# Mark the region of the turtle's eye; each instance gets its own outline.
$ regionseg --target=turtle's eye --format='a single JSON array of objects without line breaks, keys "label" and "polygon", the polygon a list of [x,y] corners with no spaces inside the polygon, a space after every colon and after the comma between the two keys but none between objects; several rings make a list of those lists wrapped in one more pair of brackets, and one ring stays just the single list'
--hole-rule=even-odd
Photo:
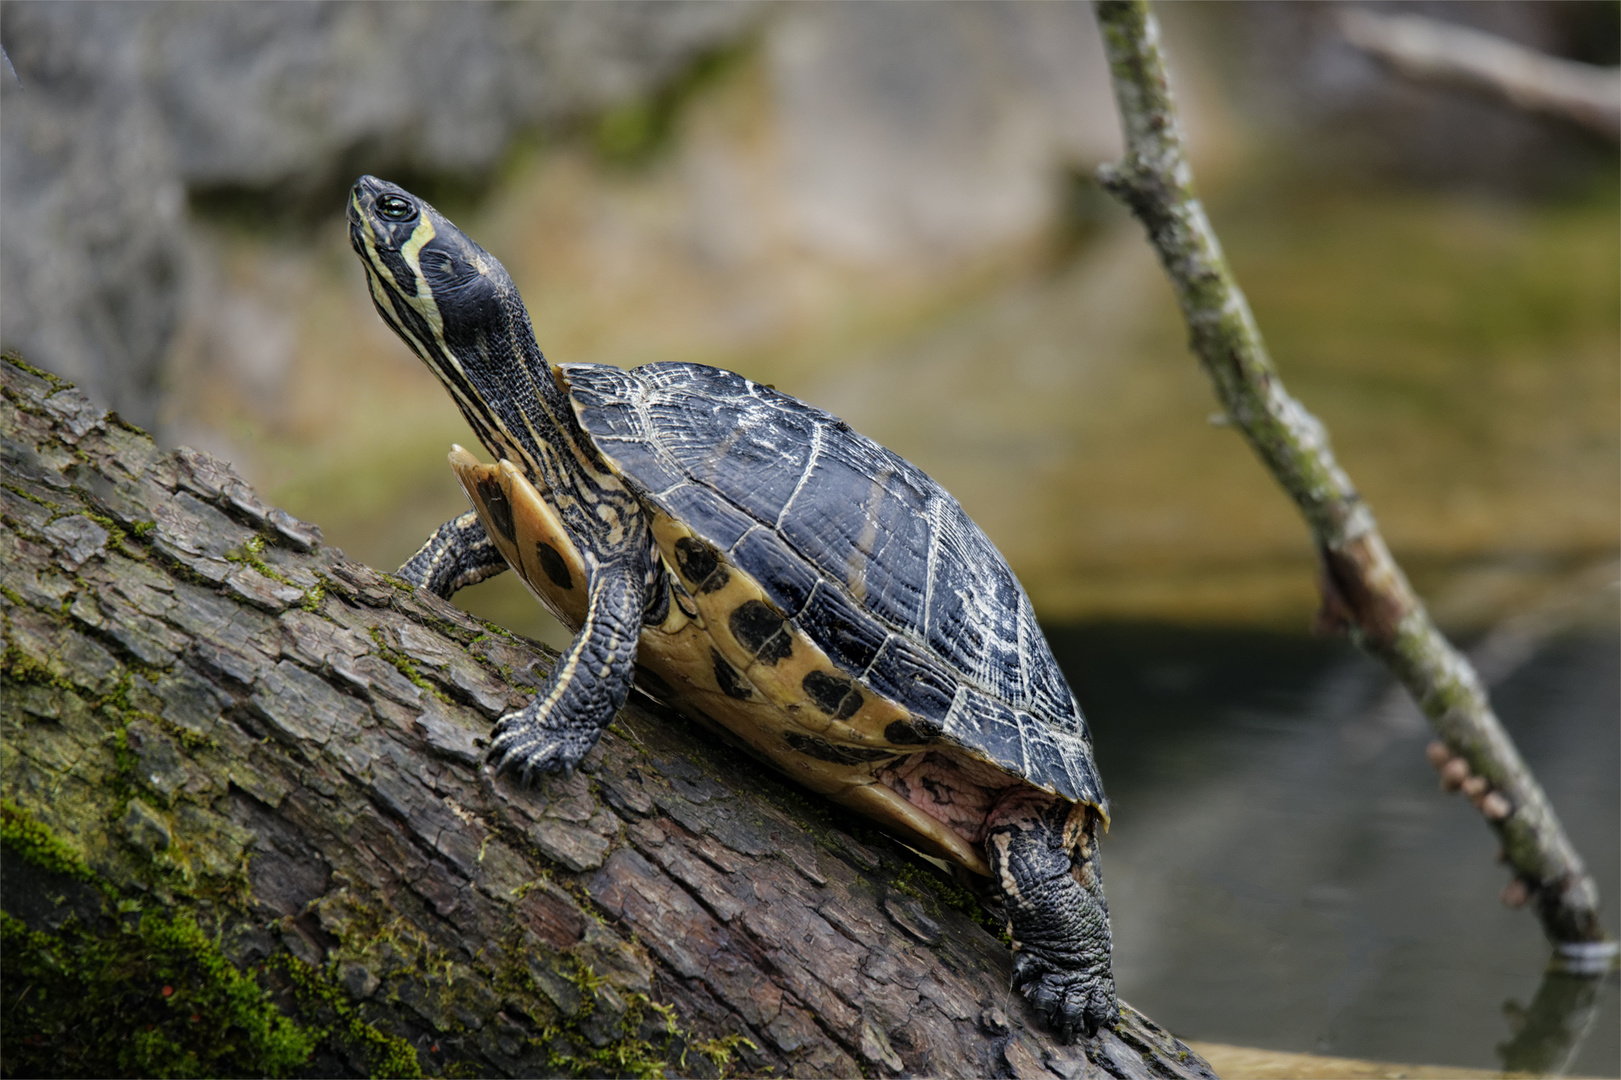
[{"label": "turtle's eye", "polygon": [[415,215],[415,209],[411,201],[399,195],[390,193],[380,196],[376,202],[377,210],[382,217],[394,221],[405,221]]}]

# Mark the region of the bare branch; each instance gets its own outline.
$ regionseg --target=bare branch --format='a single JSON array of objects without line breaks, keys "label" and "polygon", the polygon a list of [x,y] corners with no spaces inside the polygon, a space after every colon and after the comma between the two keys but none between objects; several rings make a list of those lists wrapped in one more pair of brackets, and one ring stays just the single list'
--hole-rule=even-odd
[{"label": "bare branch", "polygon": [[1612,141],[1621,141],[1621,68],[1605,68],[1548,56],[1489,33],[1412,14],[1386,15],[1355,8],[1340,14],[1340,28],[1349,42],[1380,59],[1402,75],[1416,81],[1462,88],[1527,110],[1573,122]]},{"label": "bare branch", "polygon": [[1322,628],[1347,630],[1358,644],[1387,664],[1418,701],[1450,754],[1486,785],[1478,806],[1499,836],[1517,880],[1536,903],[1544,931],[1572,963],[1591,963],[1598,951],[1607,963],[1615,950],[1597,917],[1599,894],[1551,806],[1494,713],[1474,668],[1443,638],[1389,552],[1372,514],[1333,455],[1325,427],[1285,390],[1194,189],[1160,45],[1158,26],[1144,0],[1109,0],[1096,5],[1127,141],[1126,160],[1099,169],[1100,182],[1129,206],[1145,227],[1177,294],[1190,330],[1191,346],[1210,376],[1223,408],[1304,515],[1321,558]]}]

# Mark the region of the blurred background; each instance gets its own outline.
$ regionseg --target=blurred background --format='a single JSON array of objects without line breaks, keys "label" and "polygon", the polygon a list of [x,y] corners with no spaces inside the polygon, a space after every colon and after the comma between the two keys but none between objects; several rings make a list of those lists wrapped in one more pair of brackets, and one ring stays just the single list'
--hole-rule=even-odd
[{"label": "blurred background", "polygon": [[[0,335],[6,348],[67,377],[160,439],[212,451],[351,556],[390,570],[465,503],[443,460],[450,443],[476,444],[441,387],[374,314],[341,220],[347,185],[369,171],[421,193],[506,264],[527,300],[542,348],[557,362],[697,361],[733,369],[826,408],[921,466],[961,499],[1024,580],[1093,726],[1116,821],[1106,846],[1122,994],[1182,1037],[1386,1060],[1613,1075],[1621,1071],[1614,985],[1541,982],[1547,952],[1532,916],[1500,908],[1493,839],[1466,803],[1440,795],[1421,755],[1427,728],[1382,672],[1343,642],[1311,638],[1314,559],[1299,517],[1232,430],[1221,427],[1164,277],[1137,227],[1091,179],[1121,142],[1092,10],[1083,4],[468,3],[6,3],[0,11],[0,101]],[[1203,196],[1285,380],[1321,419],[1402,562],[1447,630],[1476,651],[1504,716],[1597,876],[1612,926],[1621,891],[1616,562],[1621,529],[1621,206],[1614,139],[1463,91],[1408,80],[1346,40],[1345,11],[1421,12],[1586,64],[1616,65],[1621,5],[1594,2],[1161,5],[1175,79]],[[567,638],[508,575],[457,596],[474,612],[556,645]]]}]

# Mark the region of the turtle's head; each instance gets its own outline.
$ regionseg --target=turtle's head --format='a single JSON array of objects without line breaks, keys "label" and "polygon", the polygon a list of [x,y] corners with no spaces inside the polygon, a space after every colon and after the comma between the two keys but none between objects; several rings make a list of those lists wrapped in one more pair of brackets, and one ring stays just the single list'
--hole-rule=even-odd
[{"label": "turtle's head", "polygon": [[375,304],[382,317],[427,364],[444,378],[445,370],[489,360],[510,362],[510,350],[503,348],[496,357],[479,357],[480,346],[511,334],[515,315],[528,333],[527,319],[515,287],[503,266],[426,202],[391,183],[363,175],[352,188],[347,210],[352,244],[366,272]]},{"label": "turtle's head", "polygon": [[346,210],[351,242],[365,270],[373,301],[380,315],[445,384],[482,437],[489,429],[475,417],[491,420],[512,387],[535,381],[546,365],[536,345],[524,306],[505,267],[426,202],[394,184],[366,175],[353,186]]}]

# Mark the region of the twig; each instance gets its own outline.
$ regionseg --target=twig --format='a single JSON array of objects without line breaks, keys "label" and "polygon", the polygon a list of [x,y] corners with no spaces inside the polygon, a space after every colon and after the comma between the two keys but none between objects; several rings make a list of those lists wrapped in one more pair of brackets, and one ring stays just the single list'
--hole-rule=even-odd
[{"label": "twig", "polygon": [[0,61],[3,61],[4,68],[6,72],[17,86],[19,90],[23,90],[22,84],[10,59],[3,46],[0,46]]},{"label": "twig", "polygon": [[1522,109],[1569,120],[1613,141],[1621,141],[1621,68],[1601,67],[1548,56],[1492,34],[1412,14],[1384,15],[1364,10],[1348,10],[1340,16],[1340,27],[1347,40],[1415,81],[1459,87],[1503,101]]},{"label": "twig", "polygon": [[1200,201],[1196,198],[1161,51],[1158,26],[1143,0],[1109,0],[1096,4],[1128,147],[1124,161],[1099,168],[1099,182],[1128,205],[1145,227],[1178,295],[1190,332],[1191,346],[1210,376],[1223,408],[1306,517],[1321,559],[1322,627],[1347,630],[1358,644],[1388,665],[1416,699],[1447,746],[1497,797],[1483,800],[1483,813],[1503,843],[1508,863],[1536,903],[1544,932],[1564,952],[1590,961],[1594,949],[1614,948],[1597,917],[1598,892],[1545,796],[1494,714],[1474,668],[1442,636],[1391,556],[1368,509],[1333,456],[1325,427],[1286,391],[1265,349],[1251,311],[1228,266]]}]

